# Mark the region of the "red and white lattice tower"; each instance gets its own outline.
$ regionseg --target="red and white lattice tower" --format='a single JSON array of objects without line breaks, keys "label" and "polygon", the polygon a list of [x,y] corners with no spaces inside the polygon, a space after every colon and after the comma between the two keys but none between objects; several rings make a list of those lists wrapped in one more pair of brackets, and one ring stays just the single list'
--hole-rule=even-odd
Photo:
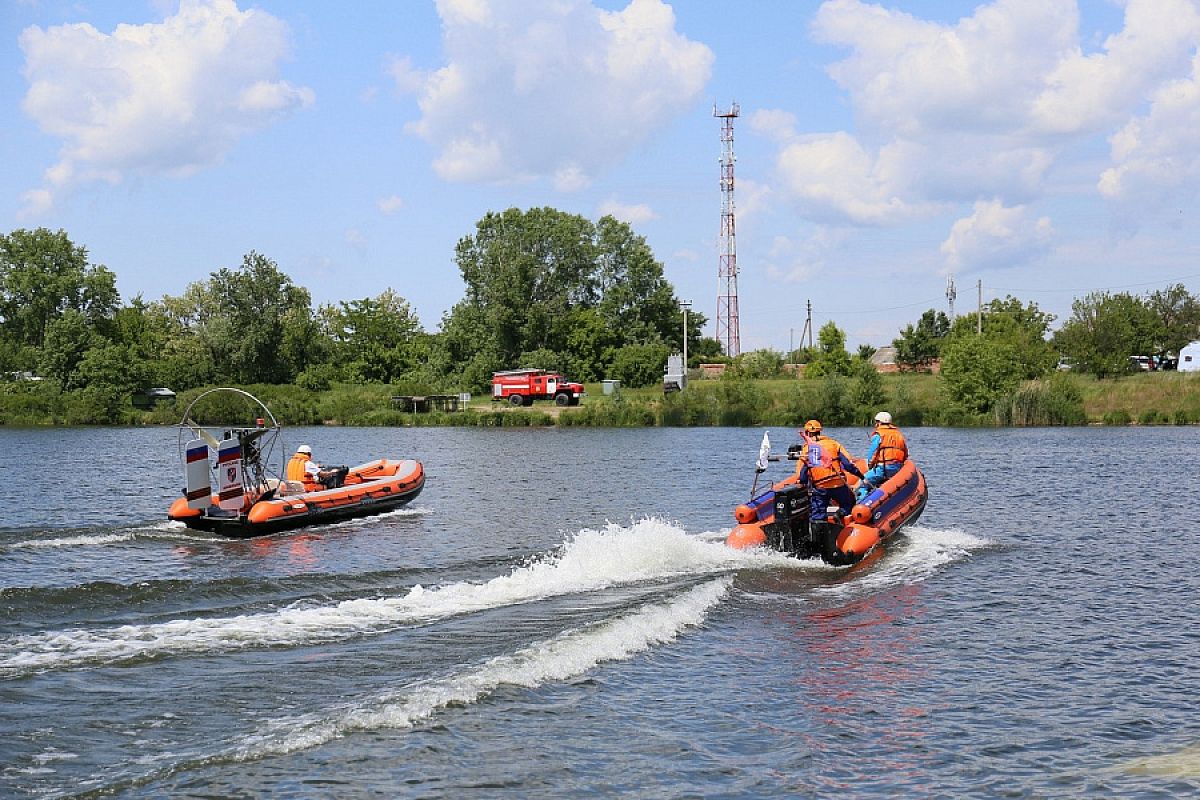
[{"label": "red and white lattice tower", "polygon": [[728,111],[719,111],[714,104],[713,115],[722,120],[721,138],[722,152],[720,164],[721,175],[722,207],[720,234],[718,247],[719,257],[716,336],[727,356],[739,356],[740,350],[739,314],[738,310],[734,188],[733,120],[739,116],[739,107],[735,102]]}]

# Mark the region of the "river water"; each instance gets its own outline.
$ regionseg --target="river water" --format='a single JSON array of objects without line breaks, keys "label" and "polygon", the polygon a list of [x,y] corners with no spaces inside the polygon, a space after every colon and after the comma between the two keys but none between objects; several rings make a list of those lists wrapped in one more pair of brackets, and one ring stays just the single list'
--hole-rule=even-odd
[{"label": "river water", "polygon": [[[1200,794],[1200,644],[1196,472],[1200,427],[1134,429],[911,430],[908,438],[932,492],[923,519],[891,541],[882,559],[853,571],[723,547],[733,506],[747,497],[763,429],[288,429],[287,444],[310,443],[321,462],[353,464],[379,457],[421,459],[430,475],[424,493],[408,507],[377,517],[247,541],[227,541],[165,522],[165,510],[182,485],[174,429],[0,430],[0,797],[826,797],[1176,797]],[[829,431],[861,455],[865,429]],[[794,431],[772,429],[777,451],[794,439]]]}]

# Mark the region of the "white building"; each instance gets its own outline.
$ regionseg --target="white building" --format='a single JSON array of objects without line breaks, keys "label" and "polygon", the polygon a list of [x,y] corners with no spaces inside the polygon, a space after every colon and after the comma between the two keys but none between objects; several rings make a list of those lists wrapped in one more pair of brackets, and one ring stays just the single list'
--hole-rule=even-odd
[{"label": "white building", "polygon": [[1191,372],[1200,371],[1200,340],[1192,342],[1180,350],[1179,355],[1177,369],[1182,372]]}]

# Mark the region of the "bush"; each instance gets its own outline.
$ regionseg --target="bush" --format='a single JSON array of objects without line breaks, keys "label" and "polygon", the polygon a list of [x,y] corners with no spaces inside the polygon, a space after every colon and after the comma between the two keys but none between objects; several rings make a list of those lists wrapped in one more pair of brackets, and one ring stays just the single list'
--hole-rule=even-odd
[{"label": "bush", "polygon": [[1153,409],[1148,409],[1139,414],[1138,421],[1140,425],[1152,425],[1165,424],[1170,422],[1165,414]]},{"label": "bush", "polygon": [[994,410],[997,422],[1002,425],[1022,426],[1077,425],[1087,424],[1081,392],[1069,376],[1057,374],[1046,380],[1029,381],[1008,396],[997,402]]},{"label": "bush", "polygon": [[1197,416],[1185,409],[1178,409],[1174,412],[1173,421],[1175,425],[1187,425],[1197,422]]},{"label": "bush", "polygon": [[1122,409],[1117,409],[1105,413],[1102,420],[1105,425],[1118,426],[1127,426],[1133,421],[1130,413]]}]

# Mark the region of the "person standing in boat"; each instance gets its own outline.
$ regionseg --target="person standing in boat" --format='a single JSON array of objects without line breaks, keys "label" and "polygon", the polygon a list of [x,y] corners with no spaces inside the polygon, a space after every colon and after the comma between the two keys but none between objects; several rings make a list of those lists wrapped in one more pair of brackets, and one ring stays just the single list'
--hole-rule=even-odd
[{"label": "person standing in boat", "polygon": [[886,411],[879,411],[874,418],[874,431],[871,436],[869,448],[866,457],[868,468],[865,478],[865,483],[858,489],[857,498],[860,502],[871,490],[872,486],[878,487],[901,470],[902,465],[908,458],[908,450],[905,438],[893,423],[891,414]]},{"label": "person standing in boat", "polygon": [[305,491],[315,491],[325,488],[336,488],[342,485],[345,474],[345,468],[333,469],[325,469],[312,459],[312,448],[306,444],[299,447],[288,463],[286,477],[288,481],[299,481],[303,483]]},{"label": "person standing in boat", "polygon": [[849,488],[846,477],[847,472],[863,479],[863,475],[837,440],[822,435],[822,424],[814,419],[805,423],[802,434],[806,442],[797,472],[798,481],[808,486],[810,501],[810,520],[824,520],[829,505],[836,505],[845,513],[849,513],[855,503],[854,493]]}]

